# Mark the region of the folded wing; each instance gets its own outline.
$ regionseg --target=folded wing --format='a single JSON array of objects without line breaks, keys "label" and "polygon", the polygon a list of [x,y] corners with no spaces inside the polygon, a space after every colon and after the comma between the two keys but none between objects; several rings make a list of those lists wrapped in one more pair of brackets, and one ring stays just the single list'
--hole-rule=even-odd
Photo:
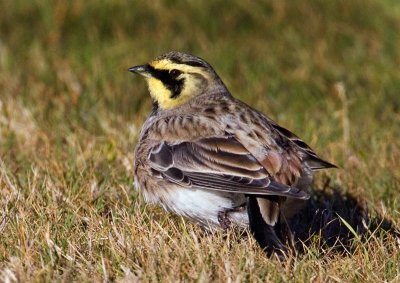
[{"label": "folded wing", "polygon": [[299,189],[281,183],[274,180],[265,168],[245,147],[232,136],[228,135],[221,137],[214,137],[176,143],[161,142],[156,146],[152,148],[148,156],[153,173],[159,177],[184,187],[257,195],[272,195],[303,199],[310,198],[307,193]]}]

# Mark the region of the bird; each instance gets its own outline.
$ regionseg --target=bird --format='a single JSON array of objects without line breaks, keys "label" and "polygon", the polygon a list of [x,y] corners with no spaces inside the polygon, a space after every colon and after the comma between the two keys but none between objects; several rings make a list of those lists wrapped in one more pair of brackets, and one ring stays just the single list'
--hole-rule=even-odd
[{"label": "bird", "polygon": [[287,256],[290,243],[290,228],[287,223],[287,217],[296,213],[289,211],[310,197],[309,189],[315,171],[336,166],[322,159],[299,137],[256,109],[233,97],[228,89],[211,65],[199,57],[184,52],[172,51],[157,57],[149,63],[132,67],[127,70],[145,77],[152,102],[152,110],[142,127],[136,147],[133,167],[135,184],[142,194],[146,202],[159,205],[166,210],[187,218],[207,230],[227,229],[234,227],[249,229],[258,244],[268,256],[276,255],[281,259]]}]

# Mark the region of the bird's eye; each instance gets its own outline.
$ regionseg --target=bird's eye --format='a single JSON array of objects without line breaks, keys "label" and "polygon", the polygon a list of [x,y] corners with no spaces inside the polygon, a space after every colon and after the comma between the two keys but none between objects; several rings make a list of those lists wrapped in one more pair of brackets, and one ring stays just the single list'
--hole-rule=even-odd
[{"label": "bird's eye", "polygon": [[170,71],[170,75],[175,78],[179,76],[181,73],[182,72],[176,69],[174,69]]}]

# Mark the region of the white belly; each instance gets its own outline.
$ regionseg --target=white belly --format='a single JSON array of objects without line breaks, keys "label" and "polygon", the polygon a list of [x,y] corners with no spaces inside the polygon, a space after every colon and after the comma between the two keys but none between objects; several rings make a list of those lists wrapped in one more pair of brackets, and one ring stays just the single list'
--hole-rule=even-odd
[{"label": "white belly", "polygon": [[[220,226],[218,219],[218,213],[231,209],[245,203],[245,195],[196,189],[188,189],[177,187],[171,190],[167,197],[166,196],[161,200],[155,200],[152,196],[146,197],[146,193],[145,196],[146,200],[152,202],[159,202],[165,209],[175,213],[192,219],[198,222],[207,228],[211,228],[212,229]],[[231,222],[239,226],[244,227],[248,227],[248,219],[247,212],[245,209],[237,212],[229,212],[227,215]]]},{"label": "white belly", "polygon": [[[179,187],[170,188],[162,194],[153,194],[147,189],[142,190],[144,197],[147,202],[158,204],[167,210],[188,218],[197,222],[208,229],[212,229],[220,227],[218,217],[219,213],[243,205],[246,201],[244,194],[235,194],[231,193],[197,189],[190,189]],[[244,228],[248,227],[249,223],[247,209],[244,209],[227,213],[227,216],[233,224]],[[295,199],[288,199],[284,204],[281,210],[286,218],[290,218],[297,213],[306,202]]]}]

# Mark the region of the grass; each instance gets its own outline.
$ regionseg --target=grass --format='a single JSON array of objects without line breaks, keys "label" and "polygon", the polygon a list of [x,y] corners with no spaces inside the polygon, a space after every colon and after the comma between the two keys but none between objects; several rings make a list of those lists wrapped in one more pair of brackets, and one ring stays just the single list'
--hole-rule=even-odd
[{"label": "grass", "polygon": [[[43,1],[2,0],[0,6],[0,279],[6,282],[31,281],[147,281],[302,282],[306,281],[323,282],[350,281],[379,282],[400,281],[399,227],[400,191],[400,48],[400,6],[394,0],[314,1],[235,1],[228,4],[224,1],[94,1]],[[151,107],[144,82],[128,73],[127,67],[145,62],[168,50],[182,50],[201,56],[212,64],[235,96],[256,107],[299,135],[325,158],[339,165],[340,169],[318,173],[313,196],[307,207],[291,221],[298,243],[299,254],[285,263],[265,258],[252,238],[234,231],[205,235],[198,227],[183,219],[146,204],[133,187],[132,163],[134,146],[139,130]]]}]

